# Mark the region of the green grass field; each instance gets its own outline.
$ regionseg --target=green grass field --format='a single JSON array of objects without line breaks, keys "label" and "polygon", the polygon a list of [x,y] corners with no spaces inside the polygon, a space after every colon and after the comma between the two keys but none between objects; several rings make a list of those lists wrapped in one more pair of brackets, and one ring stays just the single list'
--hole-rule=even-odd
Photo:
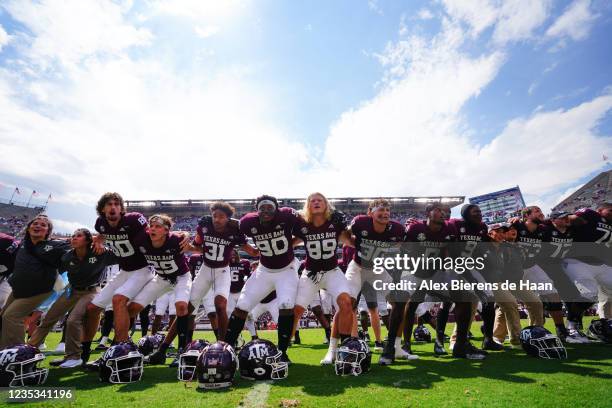
[{"label": "green grass field", "polygon": [[[161,366],[146,366],[142,381],[133,384],[115,385],[100,383],[96,374],[78,369],[70,370],[51,367],[46,386],[76,387],[76,402],[69,403],[74,406],[187,407],[195,406],[216,407],[378,407],[464,406],[503,407],[563,407],[567,406],[594,407],[612,407],[612,346],[602,344],[594,344],[568,347],[568,359],[563,361],[538,359],[527,356],[520,350],[491,353],[488,359],[480,362],[433,357],[432,344],[414,345],[413,350],[420,355],[420,360],[409,362],[399,362],[390,367],[382,367],[377,364],[379,354],[374,353],[372,371],[359,377],[337,377],[331,366],[321,367],[319,363],[327,348],[322,342],[324,335],[320,328],[301,331],[302,345],[290,347],[289,354],[293,362],[287,379],[272,384],[256,383],[238,378],[231,390],[198,392],[195,384],[180,383],[176,378],[176,370]],[[59,334],[53,333],[47,340],[48,349],[53,351],[59,339]],[[275,341],[276,332],[260,332],[260,336]],[[212,332],[198,332],[196,336],[212,340]],[[42,404],[37,406],[56,406],[69,404],[52,403]],[[477,322],[471,331],[479,333]],[[481,339],[477,337],[474,343],[478,344]],[[46,363],[54,357],[48,356]]]}]

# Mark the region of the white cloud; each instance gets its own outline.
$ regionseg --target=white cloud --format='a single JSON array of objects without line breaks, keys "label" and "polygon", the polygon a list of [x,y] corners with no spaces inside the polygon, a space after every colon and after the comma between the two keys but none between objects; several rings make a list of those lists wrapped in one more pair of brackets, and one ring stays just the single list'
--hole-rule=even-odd
[{"label": "white cloud", "polygon": [[9,36],[1,24],[0,26],[0,51],[1,51],[3,47],[7,45],[9,41]]},{"label": "white cloud", "polygon": [[433,18],[434,16],[432,12],[428,9],[427,8],[423,8],[419,10],[417,14],[418,18],[422,20],[429,20]]},{"label": "white cloud", "polygon": [[528,94],[531,95],[532,95],[538,86],[538,83],[534,81],[534,82],[531,83],[528,89]]},{"label": "white cloud", "polygon": [[499,15],[493,36],[493,40],[497,43],[502,44],[514,41],[526,40],[532,37],[535,30],[545,22],[551,11],[551,0],[511,0],[503,2],[499,10]]},{"label": "white cloud", "polygon": [[507,0],[502,2],[490,0],[475,0],[465,1],[443,0],[446,11],[451,18],[467,25],[470,29],[471,37],[477,37],[487,28],[494,26],[492,40],[497,44],[505,44],[511,42],[529,39],[534,35],[534,31],[544,23],[550,12],[551,0]]},{"label": "white cloud", "polygon": [[2,6],[16,20],[28,27],[32,34],[29,45],[23,48],[31,62],[45,66],[54,62],[69,65],[80,62],[86,57],[102,53],[117,54],[129,47],[148,44],[152,38],[151,33],[145,29],[135,27],[123,21],[123,14],[130,5],[96,0],[45,0],[38,3],[18,1],[9,1]]},{"label": "white cloud", "polygon": [[73,232],[77,229],[82,228],[91,228],[91,226],[86,225],[83,223],[75,221],[70,221],[53,217],[52,219],[54,232]]},{"label": "white cloud", "polygon": [[586,38],[597,16],[591,9],[591,0],[577,0],[568,6],[564,12],[549,28],[546,33],[547,37],[560,38],[568,37],[576,41],[582,40]]},{"label": "white cloud", "polygon": [[367,3],[370,10],[371,10],[377,14],[382,15],[384,15],[383,11],[379,4],[378,5],[378,0],[368,0],[368,3]]}]

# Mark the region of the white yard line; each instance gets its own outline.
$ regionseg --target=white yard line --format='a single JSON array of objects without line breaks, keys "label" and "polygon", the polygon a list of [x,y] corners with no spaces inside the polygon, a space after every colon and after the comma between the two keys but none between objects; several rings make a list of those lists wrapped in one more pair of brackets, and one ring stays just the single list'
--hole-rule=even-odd
[{"label": "white yard line", "polygon": [[239,405],[240,408],[265,408],[267,402],[271,387],[272,382],[270,381],[257,382]]}]

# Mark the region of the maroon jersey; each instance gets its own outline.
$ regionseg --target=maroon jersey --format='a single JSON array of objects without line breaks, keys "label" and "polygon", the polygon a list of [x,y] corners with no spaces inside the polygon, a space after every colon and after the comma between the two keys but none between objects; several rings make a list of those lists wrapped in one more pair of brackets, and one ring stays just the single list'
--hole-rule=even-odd
[{"label": "maroon jersey", "polygon": [[304,241],[307,256],[305,262],[305,267],[309,272],[329,271],[337,267],[338,263],[336,252],[339,236],[347,228],[342,224],[334,224],[330,221],[326,221],[322,226],[316,227],[301,220],[299,227],[294,234]]},{"label": "maroon jersey", "polygon": [[234,247],[246,244],[246,237],[239,229],[239,227],[232,223],[228,223],[224,232],[217,232],[214,228],[212,222],[208,222],[210,223],[197,225],[196,234],[197,240],[202,243],[204,254],[203,261],[205,265],[211,268],[222,268],[229,265]]},{"label": "maroon jersey", "polygon": [[450,255],[456,257],[461,257],[465,258],[472,257],[479,243],[484,242],[489,242],[488,229],[487,225],[483,223],[476,225],[466,222],[462,219],[452,219],[447,221],[447,224],[454,229],[454,233],[459,244],[457,247],[453,246],[451,248]]},{"label": "maroon jersey", "polygon": [[600,264],[605,263],[612,266],[612,224],[609,222],[596,211],[589,209],[581,209],[574,214],[583,219],[587,223],[575,227],[575,242],[587,242],[596,244],[596,246],[585,251],[584,244],[579,246],[575,246],[577,252],[588,252],[590,256],[580,256],[580,254],[572,254],[572,256],[590,264]]},{"label": "maroon jersey", "polygon": [[540,224],[533,232],[530,232],[524,222],[520,221],[512,224],[512,227],[517,229],[517,242],[523,253],[523,268],[526,269],[536,264],[536,258],[541,250],[544,233],[544,226]]},{"label": "maroon jersey", "polygon": [[573,240],[573,232],[572,228],[568,228],[565,232],[562,232],[555,227],[551,222],[548,222],[542,225],[542,246],[540,251],[537,256],[537,261],[549,264],[552,262],[559,262],[566,257],[572,246]]},{"label": "maroon jersey", "polygon": [[250,277],[251,273],[250,262],[244,259],[242,259],[235,263],[231,262],[229,266],[230,266],[231,279],[230,289],[230,293],[240,293],[247,279]]},{"label": "maroon jersey", "polygon": [[295,230],[299,224],[300,218],[294,209],[286,207],[282,207],[278,211],[274,219],[269,223],[265,225],[262,224],[257,213],[249,213],[242,217],[240,221],[240,231],[244,234],[252,238],[260,253],[259,261],[264,267],[272,269],[279,269],[284,268],[290,264],[294,259],[294,252],[291,243]]},{"label": "maroon jersey", "polygon": [[158,248],[153,247],[152,243],[149,237],[142,243],[139,249],[144,255],[148,263],[153,266],[157,274],[164,279],[173,280],[178,276],[183,275],[189,272],[189,268],[185,257],[181,252],[180,243],[183,239],[182,236],[170,233],[163,245]]},{"label": "maroon jersey", "polygon": [[7,235],[3,233],[0,233],[0,279],[9,276],[13,271],[15,260],[15,256],[19,243],[14,237]]},{"label": "maroon jersey", "polygon": [[116,227],[111,227],[105,217],[98,217],[94,229],[104,236],[105,240],[119,260],[118,264],[123,271],[133,271],[147,266],[147,261],[142,253],[135,249],[149,238],[146,232],[148,224],[146,218],[140,213],[135,212],[124,214]]},{"label": "maroon jersey", "polygon": [[201,266],[203,262],[203,255],[201,254],[193,254],[189,257],[188,262],[188,264],[190,272],[192,276],[192,279],[194,279]]},{"label": "maroon jersey", "polygon": [[456,234],[454,228],[448,224],[442,224],[440,231],[434,231],[428,226],[426,222],[412,223],[407,228],[404,240],[407,242],[417,243],[409,247],[409,252],[412,257],[418,257],[422,255],[428,258],[444,257],[448,255],[448,247],[450,242],[456,241]]},{"label": "maroon jersey", "polygon": [[354,259],[357,264],[362,265],[364,261],[371,264],[373,259],[384,256],[393,251],[398,244],[403,240],[404,232],[404,227],[399,223],[395,221],[389,221],[382,233],[374,231],[373,220],[370,216],[364,215],[359,215],[352,220],[351,227],[351,231],[355,238],[355,246],[356,250]]}]

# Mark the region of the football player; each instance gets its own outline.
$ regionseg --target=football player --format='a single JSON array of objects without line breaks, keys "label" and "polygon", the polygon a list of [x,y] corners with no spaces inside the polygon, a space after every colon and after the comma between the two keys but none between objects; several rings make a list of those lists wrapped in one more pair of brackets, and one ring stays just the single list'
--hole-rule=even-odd
[{"label": "football player", "polygon": [[[124,201],[119,193],[105,193],[98,201],[96,208],[98,215],[94,229],[100,234],[94,238],[94,244],[100,251],[104,243],[108,244],[119,259],[120,272],[114,276],[88,306],[88,312],[82,345],[85,355],[88,355],[92,340],[97,330],[100,314],[109,304],[113,305],[115,336],[115,341],[120,342],[128,341],[129,337],[130,320],[127,305],[154,276],[154,270],[148,263],[142,252],[137,249],[147,237],[146,229],[148,225],[147,220],[141,213],[126,213]],[[188,244],[188,239],[184,239],[183,245]]]},{"label": "football player", "polygon": [[[451,228],[445,224],[445,214],[443,209],[438,203],[427,205],[427,222],[418,222],[410,224],[403,239],[407,242],[417,243],[408,246],[407,251],[411,257],[417,257],[426,256],[431,258],[444,256],[448,252],[447,245],[455,239]],[[378,363],[384,365],[390,365],[395,359],[401,340],[402,324],[406,313],[405,324],[409,325],[409,332],[411,334],[417,308],[424,299],[426,291],[418,290],[412,293],[408,308],[404,299],[397,299],[391,312],[389,323],[388,341]],[[415,276],[420,279],[429,278],[437,271],[423,271],[415,271]],[[408,359],[417,359],[418,356],[413,355],[410,348],[406,347],[404,351],[408,354]],[[411,337],[409,333],[407,341]]]},{"label": "football player", "polygon": [[240,232],[252,238],[259,251],[259,266],[245,284],[233,313],[230,318],[226,340],[230,345],[235,345],[249,312],[267,295],[275,289],[279,306],[278,331],[278,348],[283,353],[282,358],[284,362],[290,362],[286,352],[289,345],[293,325],[295,300],[298,284],[298,263],[295,258],[292,243],[294,233],[300,224],[300,218],[294,209],[285,207],[279,208],[277,198],[267,195],[262,195],[256,199],[256,212],[246,214],[240,221]]},{"label": "football player", "polygon": [[543,289],[537,291],[544,304],[555,324],[558,337],[563,341],[576,342],[579,340],[576,335],[568,339],[568,334],[564,321],[561,299],[558,292],[554,288],[553,282],[542,268],[537,263],[538,255],[541,250],[544,236],[546,228],[543,224],[545,217],[540,208],[536,206],[529,206],[521,211],[522,218],[518,221],[512,219],[512,229],[517,229],[517,242],[523,251],[523,256],[524,280],[537,284],[546,284],[546,287],[552,287],[552,289]]},{"label": "football player", "polygon": [[[301,223],[295,235],[304,243],[306,251],[305,269],[300,277],[296,299],[294,329],[295,330],[303,313],[314,296],[318,296],[321,289],[327,290],[338,306],[337,325],[338,336],[328,340],[338,345],[338,337],[342,341],[350,336],[353,323],[352,303],[356,300],[350,297],[348,284],[345,276],[338,266],[338,261],[336,253],[339,240],[350,241],[350,236],[347,230],[347,222],[343,213],[336,211],[324,195],[320,193],[313,193],[308,196],[303,209]],[[333,344],[329,349],[334,349]]]},{"label": "football player", "polygon": [[231,315],[237,303],[238,299],[246,281],[251,275],[251,266],[249,261],[245,259],[241,259],[237,250],[233,250],[230,264],[231,280],[230,290],[227,309],[227,314]]},{"label": "football player", "polygon": [[[354,257],[347,267],[346,276],[349,286],[351,297],[357,299],[360,292],[369,290],[374,291],[373,285],[374,281],[380,281],[384,284],[392,282],[392,278],[388,271],[383,271],[379,274],[374,274],[372,268],[374,259],[382,257],[395,251],[403,239],[404,229],[400,223],[391,220],[391,211],[390,202],[386,199],[381,198],[373,200],[369,203],[367,215],[358,215],[351,221],[350,232],[356,251]],[[375,350],[382,350],[380,319],[377,308],[378,304],[376,299],[366,299],[371,319],[371,323],[376,339]],[[379,291],[386,296],[387,290]],[[356,326],[352,329],[356,333]]]},{"label": "football player", "polygon": [[215,202],[210,207],[211,215],[203,217],[198,224],[196,235],[190,250],[203,253],[203,262],[194,280],[190,301],[190,310],[197,310],[204,296],[211,288],[214,292],[214,302],[217,316],[218,338],[224,340],[227,328],[227,315],[226,308],[231,286],[231,272],[229,267],[234,246],[238,246],[252,256],[256,256],[260,253],[246,242],[246,237],[236,221],[231,218],[235,211],[232,206],[224,202]]},{"label": "football player", "polygon": [[[461,218],[448,219],[447,224],[453,227],[455,239],[458,243],[450,246],[450,256],[466,258],[473,257],[482,250],[478,247],[480,243],[489,241],[488,228],[482,221],[482,213],[477,205],[471,204],[465,204],[461,209]],[[451,339],[454,357],[481,360],[485,358],[488,353],[473,346],[468,337],[471,322],[478,299],[474,296],[472,302],[465,301],[469,294],[453,291],[452,295],[456,296],[455,307],[455,331]],[[481,313],[485,335],[483,345],[492,350],[499,350],[501,346],[493,341],[493,326],[495,319],[494,303],[483,303],[483,309]],[[438,320],[438,327],[443,328],[445,324]]]},{"label": "football player", "polygon": [[[563,268],[571,279],[585,289],[585,296],[594,301],[600,298],[612,298],[612,203],[604,202],[598,206],[596,210],[584,209],[578,211],[568,217],[574,230],[574,242],[579,243],[573,245],[568,257],[564,262]],[[580,320],[580,316],[576,316],[567,324],[570,328],[570,333],[575,332],[579,337],[585,336],[580,330],[580,324],[574,320]],[[604,318],[612,318],[607,310],[608,315],[604,312]]]},{"label": "football player", "polygon": [[148,236],[139,247],[139,251],[143,253],[148,263],[155,269],[156,275],[152,280],[148,282],[129,304],[128,309],[131,318],[135,318],[145,306],[167,293],[173,293],[180,350],[186,346],[188,338],[188,304],[192,283],[186,259],[180,246],[183,237],[172,233],[173,221],[168,215],[156,214],[149,218]]}]

